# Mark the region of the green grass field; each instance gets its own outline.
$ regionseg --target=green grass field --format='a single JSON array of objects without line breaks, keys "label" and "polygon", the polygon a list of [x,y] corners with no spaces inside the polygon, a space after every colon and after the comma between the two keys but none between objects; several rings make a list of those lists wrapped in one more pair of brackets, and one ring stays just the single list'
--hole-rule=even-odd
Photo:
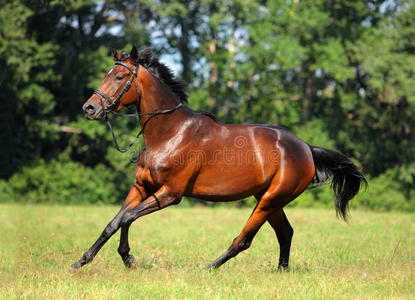
[{"label": "green grass field", "polygon": [[246,250],[217,270],[207,272],[202,268],[225,251],[234,237],[238,235],[250,213],[249,209],[225,208],[170,208],[137,220],[132,226],[130,232],[131,253],[137,258],[138,269],[125,269],[117,252],[119,232],[107,243],[92,263],[73,273],[69,268],[96,239],[112,216],[118,211],[118,207],[110,206],[85,207],[0,205],[0,251],[1,265],[0,298],[5,299],[15,298],[134,299],[346,299],[410,299],[415,297],[415,214],[394,212],[390,213],[378,213],[354,210],[349,225],[336,219],[334,211],[315,209],[286,209],[287,215],[295,231],[291,255],[291,267],[289,272],[278,272],[277,267],[279,248],[274,233],[268,224],[264,225],[254,240],[250,249]]}]

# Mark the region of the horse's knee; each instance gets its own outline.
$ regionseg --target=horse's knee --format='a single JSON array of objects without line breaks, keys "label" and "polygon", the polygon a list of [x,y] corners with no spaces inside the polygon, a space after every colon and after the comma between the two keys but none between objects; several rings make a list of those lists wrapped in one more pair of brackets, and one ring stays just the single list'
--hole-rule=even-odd
[{"label": "horse's knee", "polygon": [[127,210],[124,214],[120,221],[120,223],[121,227],[125,226],[129,226],[134,220],[134,214],[132,210]]}]

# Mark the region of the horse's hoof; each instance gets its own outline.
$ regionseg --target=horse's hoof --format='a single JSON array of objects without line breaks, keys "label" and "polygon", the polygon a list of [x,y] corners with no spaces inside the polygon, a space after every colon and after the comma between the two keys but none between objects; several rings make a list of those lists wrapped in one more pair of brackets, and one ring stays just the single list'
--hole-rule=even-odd
[{"label": "horse's hoof", "polygon": [[132,268],[133,269],[137,268],[137,263],[133,255],[129,255],[124,261],[124,265],[128,268]]},{"label": "horse's hoof", "polygon": [[82,266],[82,264],[78,261],[72,265],[71,268],[72,270],[76,270],[81,268]]},{"label": "horse's hoof", "polygon": [[207,265],[204,269],[208,271],[213,270],[218,268],[219,267],[213,264],[208,264],[210,265]]},{"label": "horse's hoof", "polygon": [[278,271],[281,272],[288,272],[289,270],[289,269],[288,265],[279,265],[278,267]]}]

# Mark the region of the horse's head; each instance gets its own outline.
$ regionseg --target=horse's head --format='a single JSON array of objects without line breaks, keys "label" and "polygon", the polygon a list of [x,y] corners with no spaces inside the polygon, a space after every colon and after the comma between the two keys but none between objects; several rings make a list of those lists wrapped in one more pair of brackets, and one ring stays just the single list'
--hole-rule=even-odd
[{"label": "horse's head", "polygon": [[126,106],[137,103],[139,95],[136,79],[137,73],[139,66],[137,62],[137,50],[134,46],[129,55],[122,55],[113,49],[113,54],[115,62],[115,66],[107,72],[104,79],[99,87],[83,106],[83,110],[85,113],[85,117],[91,120],[101,119],[106,113],[104,112],[117,111]]}]

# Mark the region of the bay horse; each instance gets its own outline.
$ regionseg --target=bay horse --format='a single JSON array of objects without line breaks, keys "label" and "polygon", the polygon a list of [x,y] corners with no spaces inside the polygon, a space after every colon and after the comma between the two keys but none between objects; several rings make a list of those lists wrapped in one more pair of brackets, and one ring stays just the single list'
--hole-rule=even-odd
[{"label": "bay horse", "polygon": [[367,185],[366,180],[349,158],[338,152],[309,145],[284,128],[277,126],[253,124],[249,125],[222,124],[208,113],[195,111],[184,105],[187,101],[184,82],[178,80],[167,66],[159,62],[157,55],[149,48],[138,49],[134,46],[128,55],[113,51],[115,65],[106,75],[100,86],[82,107],[88,120],[101,119],[109,113],[130,105],[136,105],[141,129],[146,148],[139,154],[135,171],[135,181],[120,210],[92,246],[72,267],[76,269],[90,262],[110,237],[121,227],[121,235],[118,251],[126,267],[136,266],[135,258],[129,253],[128,231],[131,224],[138,218],[180,202],[183,196],[209,201],[234,201],[253,195],[257,198],[257,203],[247,222],[240,233],[233,241],[227,251],[205,268],[217,268],[240,252],[248,248],[259,229],[267,221],[275,231],[280,247],[279,268],[284,269],[288,267],[293,230],[283,210],[284,206],[292,201],[311,185],[320,184],[332,178],[332,188],[335,194],[335,207],[337,214],[346,220],[348,203],[359,191],[361,184]]}]

